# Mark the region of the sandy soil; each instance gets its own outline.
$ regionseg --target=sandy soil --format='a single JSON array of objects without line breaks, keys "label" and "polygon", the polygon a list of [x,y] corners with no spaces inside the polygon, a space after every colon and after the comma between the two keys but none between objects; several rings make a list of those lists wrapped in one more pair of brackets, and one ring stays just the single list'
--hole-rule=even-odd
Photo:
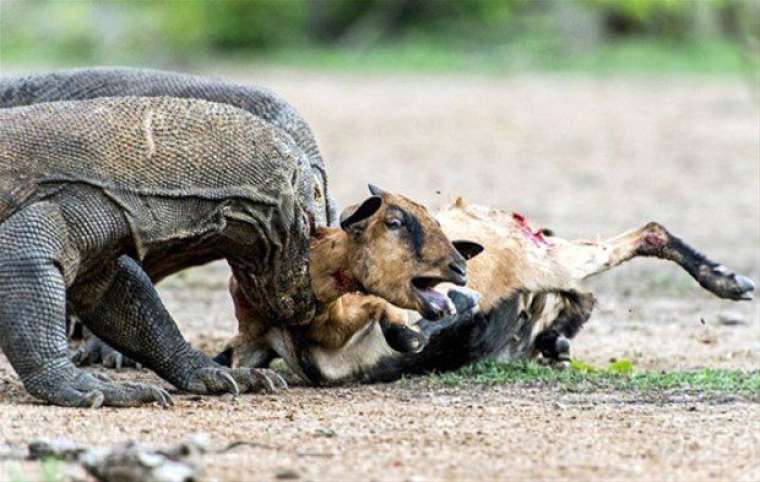
[{"label": "sandy soil", "polygon": [[[734,270],[760,280],[760,143],[758,106],[741,80],[656,78],[651,79],[526,76],[503,78],[467,76],[379,77],[243,69],[224,72],[226,77],[272,86],[291,100],[312,123],[328,163],[334,195],[342,205],[364,198],[368,181],[439,207],[458,194],[471,201],[517,211],[569,238],[608,235],[655,220]],[[208,480],[267,480],[294,477],[304,480],[459,480],[463,479],[704,480],[760,480],[760,404],[737,396],[705,397],[698,394],[651,395],[620,392],[577,394],[512,387],[441,388],[422,381],[382,386],[323,389],[296,387],[276,395],[247,395],[238,399],[177,396],[174,409],[76,410],[41,405],[26,394],[4,358],[0,355],[0,444],[23,444],[37,437],[65,437],[90,444],[108,444],[132,438],[163,446],[203,431],[217,448],[238,440],[258,443],[206,458]],[[601,365],[611,358],[629,357],[638,368],[667,369],[710,367],[753,369],[760,367],[760,305],[721,301],[704,292],[675,267],[659,261],[641,259],[590,283],[600,302],[592,320],[574,342],[575,357]],[[231,307],[224,290],[227,272],[221,263],[177,275],[161,287],[162,296],[190,339],[213,351],[234,330]],[[1,461],[0,480],[18,472],[31,479],[41,474],[36,464]],[[118,378],[153,380],[150,373],[125,371]],[[738,324],[722,324],[724,317],[738,319]]]}]

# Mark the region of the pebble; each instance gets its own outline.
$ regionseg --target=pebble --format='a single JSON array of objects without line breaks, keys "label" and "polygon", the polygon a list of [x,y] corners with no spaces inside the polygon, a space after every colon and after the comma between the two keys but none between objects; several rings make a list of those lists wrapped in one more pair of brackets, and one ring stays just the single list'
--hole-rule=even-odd
[{"label": "pebble", "polygon": [[327,428],[317,428],[315,431],[316,435],[319,436],[328,438],[332,438],[337,436],[337,434],[334,430]]},{"label": "pebble", "polygon": [[746,321],[739,313],[730,311],[719,313],[718,318],[719,323],[726,326],[731,326],[744,325],[748,323]]},{"label": "pebble", "polygon": [[300,474],[296,471],[292,469],[284,469],[276,472],[276,478],[282,480],[292,480],[300,478]]}]

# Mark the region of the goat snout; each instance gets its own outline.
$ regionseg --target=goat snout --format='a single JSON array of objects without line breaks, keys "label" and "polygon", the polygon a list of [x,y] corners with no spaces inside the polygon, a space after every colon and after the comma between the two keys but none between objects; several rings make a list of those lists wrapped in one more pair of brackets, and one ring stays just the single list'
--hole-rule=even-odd
[{"label": "goat snout", "polygon": [[456,260],[449,263],[449,272],[450,282],[463,287],[466,283],[466,265],[463,259],[461,260]]}]

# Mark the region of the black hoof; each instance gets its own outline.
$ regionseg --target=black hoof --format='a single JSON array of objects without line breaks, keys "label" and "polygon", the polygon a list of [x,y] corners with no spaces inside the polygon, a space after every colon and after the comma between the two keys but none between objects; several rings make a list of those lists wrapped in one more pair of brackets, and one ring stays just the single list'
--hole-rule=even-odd
[{"label": "black hoof", "polygon": [[752,280],[744,276],[736,274],[734,280],[737,286],[737,290],[740,294],[738,295],[740,299],[751,300],[753,297],[752,293],[755,289],[755,285]]},{"label": "black hoof", "polygon": [[570,361],[570,341],[553,329],[542,331],[536,338],[534,344],[536,349],[541,353],[543,357],[549,360],[560,361]]},{"label": "black hoof", "polygon": [[427,337],[411,328],[405,325],[385,323],[381,323],[382,330],[387,343],[394,350],[403,353],[413,353],[421,351],[427,343]]},{"label": "black hoof", "polygon": [[717,265],[709,268],[705,266],[700,269],[698,278],[700,283],[704,287],[718,296],[723,298],[737,300],[752,300],[755,287],[754,283],[748,278],[742,275],[731,272],[721,265]]},{"label": "black hoof", "polygon": [[227,367],[232,367],[233,348],[226,348],[225,350],[216,355],[213,359],[214,362],[222,366]]},{"label": "black hoof", "polygon": [[448,291],[447,295],[451,300],[453,302],[457,312],[460,315],[477,308],[477,305],[480,298],[480,294],[474,290],[463,288],[453,288]]}]

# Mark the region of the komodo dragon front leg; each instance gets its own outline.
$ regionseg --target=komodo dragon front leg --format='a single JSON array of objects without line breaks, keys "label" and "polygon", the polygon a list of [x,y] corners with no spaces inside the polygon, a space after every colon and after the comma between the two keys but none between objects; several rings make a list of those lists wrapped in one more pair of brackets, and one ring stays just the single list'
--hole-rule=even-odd
[{"label": "komodo dragon front leg", "polygon": [[78,252],[68,233],[67,225],[58,206],[43,202],[28,207],[12,216],[0,226],[0,313],[0,345],[29,393],[58,405],[79,407],[94,406],[134,406],[154,402],[165,406],[172,403],[169,394],[159,386],[133,383],[114,383],[107,379],[89,374],[76,367],[69,359],[65,323],[67,305],[77,305],[78,294],[67,300],[67,288],[88,296],[99,293],[94,302],[78,314],[87,326],[118,349],[125,352],[183,390],[201,394],[248,391],[261,388],[271,390],[284,385],[280,378],[261,370],[223,368],[189,346],[161,302],[150,280],[135,261],[125,255],[118,258],[113,267],[105,270],[97,291],[70,286],[78,261]]},{"label": "komodo dragon front leg", "polygon": [[33,395],[59,405],[81,407],[106,405],[121,406],[133,406],[156,401],[163,406],[172,403],[168,393],[160,387],[144,384],[116,384],[82,371],[69,360],[65,328],[66,304],[66,288],[71,278],[70,267],[75,264],[73,251],[68,240],[66,225],[58,207],[48,203],[38,203],[14,215],[0,226],[0,300],[0,345],[28,391]]},{"label": "komodo dragon front leg", "polygon": [[[90,330],[84,330],[80,343],[71,356],[73,362],[78,366],[101,365],[106,368],[120,370],[123,368],[132,368],[141,369],[142,365],[114,349],[92,333]],[[69,322],[79,323],[79,320],[73,320]]]},{"label": "komodo dragon front leg", "polygon": [[96,304],[80,314],[85,325],[108,344],[155,371],[160,376],[182,390],[201,394],[238,393],[262,389],[272,391],[286,386],[284,380],[273,371],[266,369],[232,369],[218,365],[205,355],[189,346],[161,301],[150,279],[137,262],[127,256],[120,256],[110,274],[106,289]]}]

